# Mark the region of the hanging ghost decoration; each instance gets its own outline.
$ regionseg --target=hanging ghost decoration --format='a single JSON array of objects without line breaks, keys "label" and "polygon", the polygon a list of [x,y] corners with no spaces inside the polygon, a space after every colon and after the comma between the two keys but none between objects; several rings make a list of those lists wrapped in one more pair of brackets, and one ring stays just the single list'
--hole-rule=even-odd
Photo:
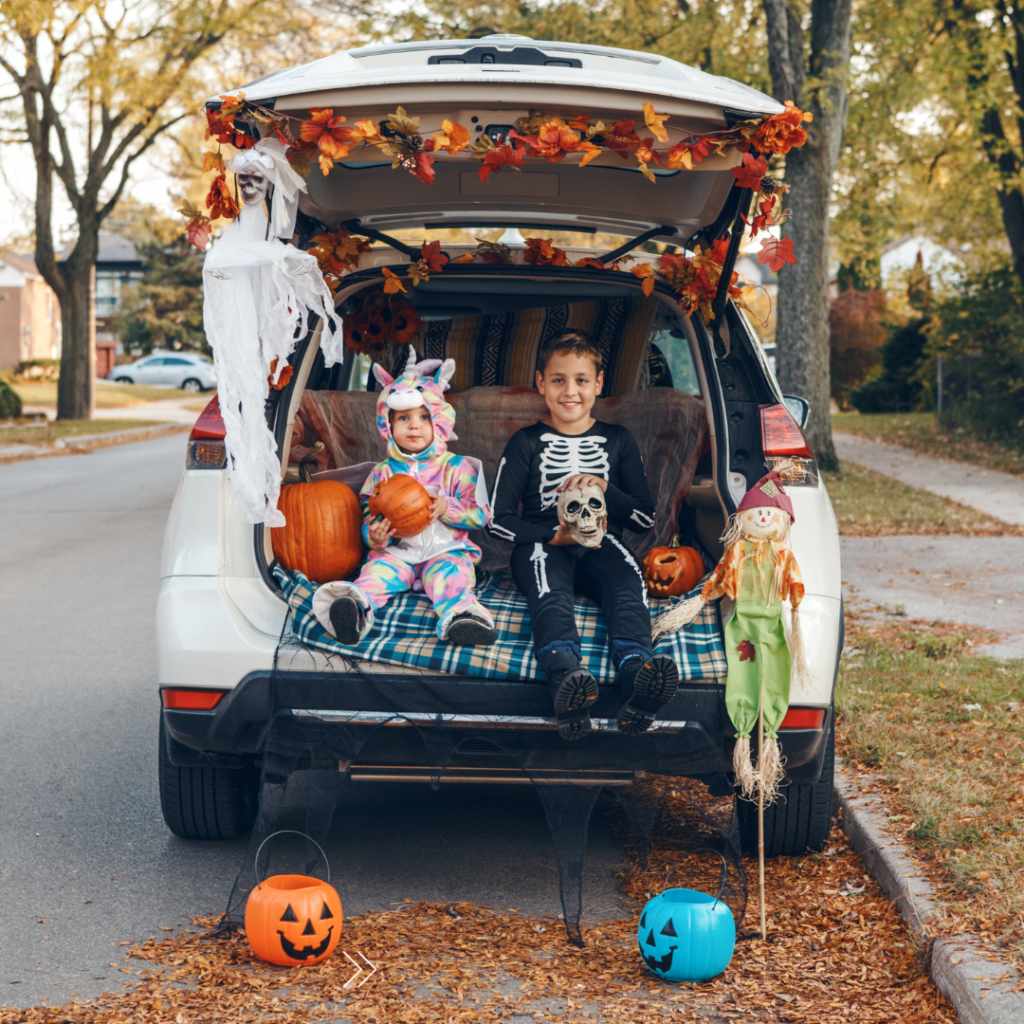
[{"label": "hanging ghost decoration", "polygon": [[239,214],[207,253],[204,265],[204,325],[217,370],[220,407],[226,427],[227,473],[252,522],[275,527],[286,525],[277,505],[282,476],[276,441],[266,422],[265,405],[269,390],[268,377],[277,384],[298,341],[307,333],[310,312],[324,320],[321,343],[328,367],[342,360],[343,342],[340,320],[335,315],[332,295],[318,269],[315,257],[289,244],[295,229],[299,193],[307,186],[288,164],[285,147],[277,139],[264,139],[235,158],[230,168],[236,173],[242,201]]},{"label": "hanging ghost decoration", "polygon": [[[726,707],[736,731],[733,766],[742,796],[752,800],[757,793],[769,804],[776,797],[785,774],[777,733],[788,708],[791,674],[804,675],[807,669],[797,609],[804,595],[804,585],[796,559],[790,549],[790,530],[794,520],[792,503],[777,472],[770,472],[755,484],[743,498],[722,540],[725,552],[700,594],[675,606],[654,622],[654,638],[671,633],[693,620],[706,602],[726,595],[736,601],[734,614],[724,628],[727,660]],[[752,764],[750,737],[762,713],[765,741],[760,747],[756,772]],[[787,643],[781,607],[785,601],[792,603],[791,636]]]}]

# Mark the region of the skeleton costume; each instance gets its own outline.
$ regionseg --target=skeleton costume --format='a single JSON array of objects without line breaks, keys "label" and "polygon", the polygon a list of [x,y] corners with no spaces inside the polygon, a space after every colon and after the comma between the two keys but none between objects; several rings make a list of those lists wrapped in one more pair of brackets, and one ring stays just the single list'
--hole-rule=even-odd
[{"label": "skeleton costume", "polygon": [[[377,401],[377,426],[388,447],[388,457],[371,471],[359,493],[364,512],[363,539],[367,544],[370,519],[368,500],[376,485],[399,473],[419,481],[429,492],[447,498],[446,512],[415,537],[392,538],[384,550],[372,550],[354,583],[338,581],[321,586],[314,596],[313,612],[328,631],[336,635],[329,610],[338,598],[350,597],[360,609],[359,639],[374,625],[374,610],[382,607],[392,596],[410,590],[423,591],[433,604],[438,617],[437,635],[445,641],[455,620],[469,616],[493,631],[493,616],[475,599],[475,568],[482,550],[469,539],[469,530],[483,528],[489,513],[485,484],[479,461],[447,451],[447,441],[457,439],[454,431],[455,411],[443,395],[455,370],[455,360],[428,360],[417,363],[412,345],[405,373],[395,380],[377,364],[372,370],[384,388]],[[390,431],[389,410],[407,410],[425,406],[431,415],[434,434],[432,443],[422,452],[408,453],[399,448]]]},{"label": "skeleton costume", "polygon": [[[511,557],[512,575],[529,602],[536,657],[543,665],[547,656],[560,648],[580,658],[579,637],[574,616],[574,592],[583,594],[602,607],[608,624],[613,662],[617,668],[630,656],[650,657],[652,646],[650,618],[641,569],[621,538],[624,527],[642,533],[654,526],[654,507],[637,442],[627,428],[598,421],[581,435],[566,435],[540,422],[516,432],[508,443],[497,468],[492,502],[493,519],[489,527],[493,535],[516,544]],[[548,545],[559,526],[557,487],[570,476],[586,472],[609,481],[604,497],[608,522],[607,530],[597,547]]]}]

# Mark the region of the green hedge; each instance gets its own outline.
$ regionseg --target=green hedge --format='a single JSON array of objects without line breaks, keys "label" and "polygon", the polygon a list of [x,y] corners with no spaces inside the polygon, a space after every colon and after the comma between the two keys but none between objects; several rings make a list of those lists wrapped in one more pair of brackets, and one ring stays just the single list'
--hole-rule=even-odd
[{"label": "green hedge", "polygon": [[21,399],[13,389],[4,381],[0,379],[0,418],[20,417],[22,413],[22,406]]}]

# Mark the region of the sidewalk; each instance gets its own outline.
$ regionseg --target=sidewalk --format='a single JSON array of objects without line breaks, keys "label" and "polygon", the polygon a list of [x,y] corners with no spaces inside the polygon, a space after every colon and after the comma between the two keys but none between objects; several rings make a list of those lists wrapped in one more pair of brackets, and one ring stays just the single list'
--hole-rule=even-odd
[{"label": "sidewalk", "polygon": [[[93,419],[142,419],[192,425],[200,414],[200,410],[189,410],[186,406],[208,403],[215,394],[211,391],[183,399],[179,398],[140,403],[121,407],[96,409]],[[26,415],[44,415],[51,420],[55,419],[57,410],[52,406],[26,404],[22,411]]]},{"label": "sidewalk", "polygon": [[1024,526],[1024,481],[1021,477],[960,462],[935,458],[898,446],[870,440],[857,435],[836,432],[832,435],[839,459],[855,462],[916,488],[927,490],[988,514],[1010,524]]}]

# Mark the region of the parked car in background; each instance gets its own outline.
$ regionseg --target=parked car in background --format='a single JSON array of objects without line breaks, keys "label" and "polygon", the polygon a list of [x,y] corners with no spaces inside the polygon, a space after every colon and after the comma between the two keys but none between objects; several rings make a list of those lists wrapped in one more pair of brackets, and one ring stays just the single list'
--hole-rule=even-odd
[{"label": "parked car in background", "polygon": [[189,353],[154,353],[133,363],[117,366],[106,375],[106,379],[119,383],[169,387],[197,393],[217,387],[216,372],[211,362],[203,356]]}]

